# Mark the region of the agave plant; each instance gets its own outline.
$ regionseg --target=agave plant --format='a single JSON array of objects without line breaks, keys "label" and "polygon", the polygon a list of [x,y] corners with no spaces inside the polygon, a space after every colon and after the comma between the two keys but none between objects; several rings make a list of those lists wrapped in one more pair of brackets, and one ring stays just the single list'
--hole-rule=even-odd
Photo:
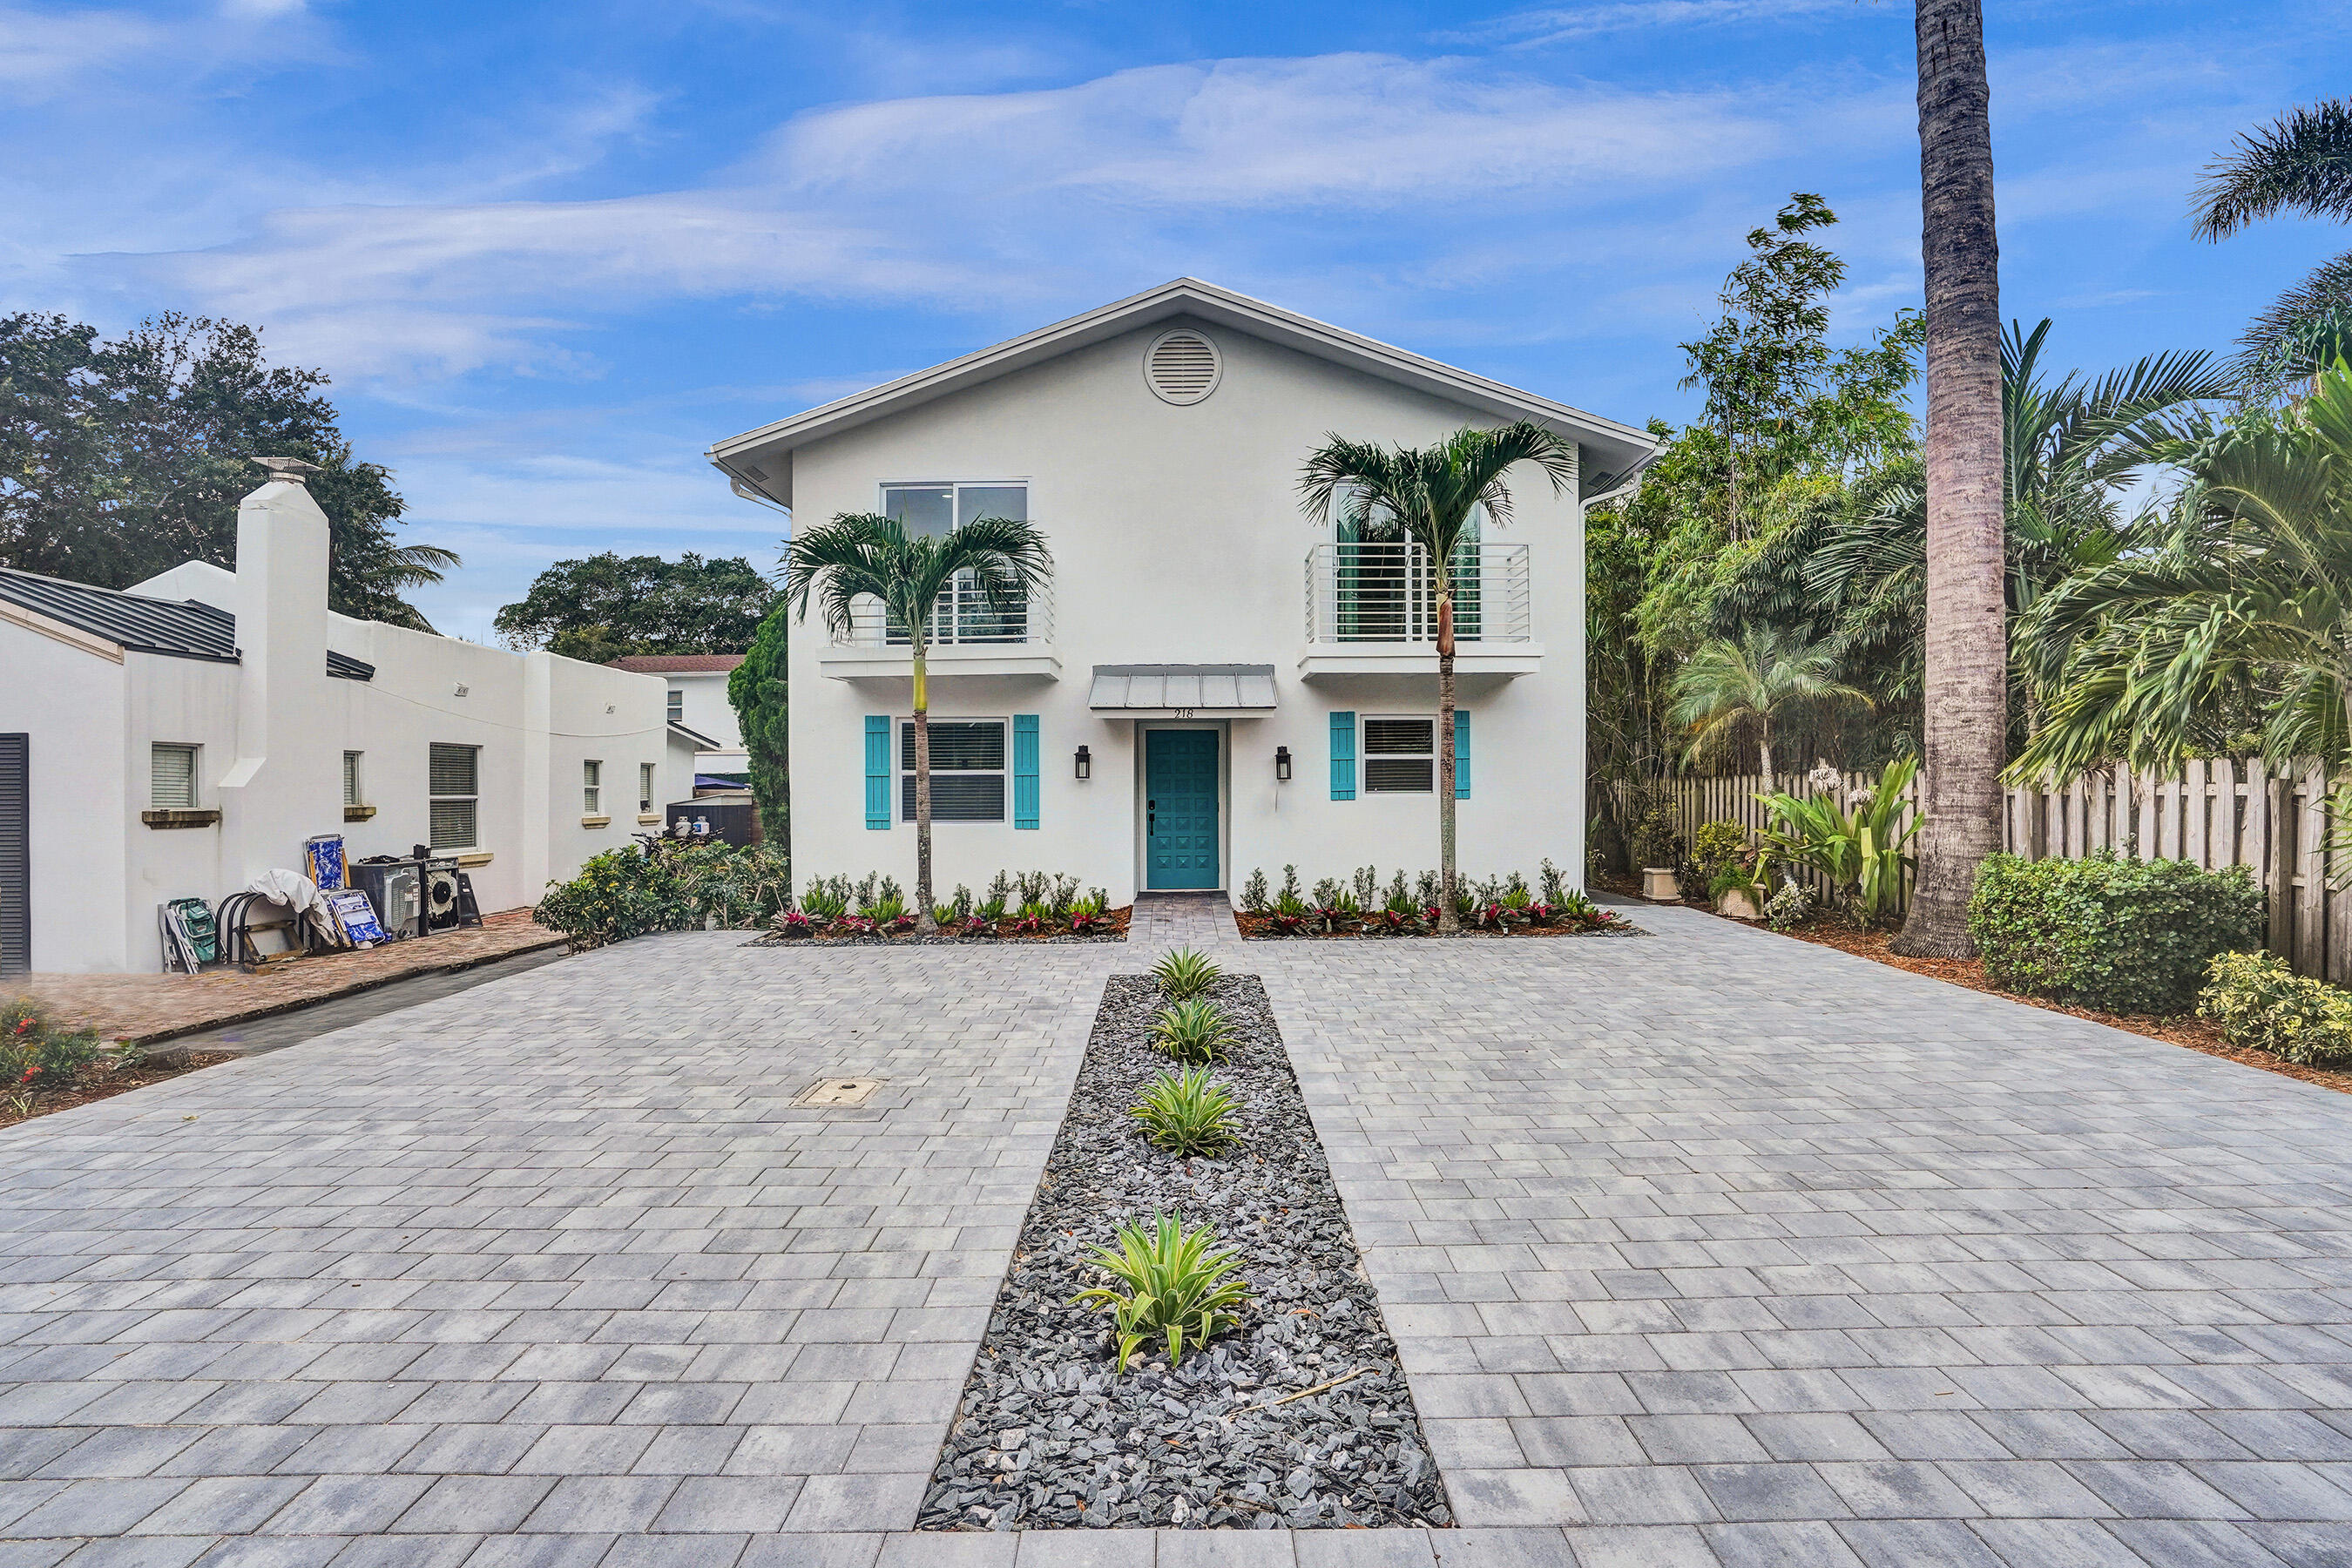
[{"label": "agave plant", "polygon": [[1238,1107],[1230,1090],[1204,1068],[1193,1068],[1174,1075],[1164,1073],[1156,1078],[1140,1100],[1129,1110],[1130,1116],[1141,1122],[1151,1143],[1178,1155],[1213,1152],[1232,1138],[1231,1123]]},{"label": "agave plant", "polygon": [[1916,864],[1905,849],[1922,825],[1922,815],[1907,812],[1904,794],[1916,768],[1916,758],[1905,756],[1886,764],[1876,787],[1849,813],[1831,792],[1812,796],[1759,793],[1757,797],[1772,814],[1776,826],[1762,836],[1767,851],[1778,859],[1820,873],[1865,925],[1892,913],[1902,894],[1904,877]]},{"label": "agave plant", "polygon": [[1238,1263],[1235,1251],[1218,1246],[1214,1231],[1204,1226],[1186,1231],[1179,1215],[1157,1215],[1150,1229],[1133,1223],[1120,1227],[1117,1248],[1097,1247],[1094,1261],[1113,1278],[1114,1286],[1091,1288],[1073,1298],[1072,1305],[1090,1305],[1112,1313],[1118,1340],[1118,1372],[1123,1374],[1135,1352],[1149,1337],[1163,1336],[1171,1363],[1180,1363],[1188,1346],[1199,1347],[1223,1329],[1239,1325],[1239,1309],[1250,1300],[1245,1284],[1229,1277]]},{"label": "agave plant", "polygon": [[1230,1020],[1214,1004],[1198,998],[1176,1004],[1160,1014],[1152,1027],[1151,1041],[1156,1047],[1179,1061],[1203,1063],[1214,1060],[1221,1054],[1229,1054],[1233,1035]]},{"label": "agave plant", "polygon": [[1197,951],[1187,948],[1171,952],[1162,957],[1150,972],[1171,1002],[1182,1003],[1202,994],[1222,977],[1222,972],[1213,960]]}]

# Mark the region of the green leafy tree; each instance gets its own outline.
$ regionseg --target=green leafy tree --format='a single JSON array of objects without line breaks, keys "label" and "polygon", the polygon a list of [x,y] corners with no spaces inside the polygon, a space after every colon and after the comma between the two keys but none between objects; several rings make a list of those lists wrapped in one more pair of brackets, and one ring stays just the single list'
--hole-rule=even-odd
[{"label": "green leafy tree", "polygon": [[538,575],[524,599],[500,608],[494,622],[502,639],[516,648],[541,648],[597,663],[626,655],[736,653],[744,650],[778,600],[778,591],[742,557],[708,559],[689,551],[674,563],[651,554],[625,558],[609,552],[587,558],[559,561]]},{"label": "green leafy tree", "polygon": [[454,552],[395,540],[404,505],[384,467],[359,461],[340,431],[322,372],[267,364],[257,331],[235,322],[163,313],[111,340],[61,315],[0,316],[0,564],[119,589],[193,559],[234,569],[236,503],[263,478],[250,459],[264,456],[300,457],[320,466],[308,487],[330,521],[330,606],[341,614],[431,630],[403,595],[460,563]]},{"label": "green leafy tree", "polygon": [[728,690],[749,755],[750,781],[765,839],[781,847],[789,843],[789,705],[787,641],[789,626],[786,609],[781,605],[761,623],[742,662],[730,674]]},{"label": "green leafy tree", "polygon": [[932,837],[927,658],[930,619],[943,594],[967,574],[992,613],[1013,613],[1051,579],[1052,561],[1043,532],[1027,521],[982,516],[937,535],[910,535],[899,521],[875,513],[843,514],[791,540],[785,561],[785,600],[797,618],[804,618],[812,594],[816,595],[826,627],[838,639],[849,636],[858,598],[879,600],[891,635],[907,637],[911,665],[916,795],[918,931],[928,934],[937,931],[932,889]]},{"label": "green leafy tree", "polygon": [[1838,658],[1827,646],[1800,642],[1784,631],[1757,626],[1737,638],[1719,638],[1703,645],[1683,666],[1673,685],[1671,719],[1686,731],[1693,752],[1706,740],[1741,725],[1752,726],[1758,735],[1763,790],[1774,789],[1774,722],[1798,704],[1868,703],[1867,694],[1835,679]]},{"label": "green leafy tree", "polygon": [[[2262,220],[2288,213],[2352,223],[2352,98],[2302,107],[2241,138],[2230,154],[2210,164],[2193,199],[2194,233],[2200,238],[2219,242]],[[2352,351],[2352,251],[2323,264],[2253,320],[2242,339],[2244,368],[2266,388],[2308,376]]]},{"label": "green leafy tree", "polygon": [[1465,427],[1439,445],[1421,448],[1390,447],[1346,439],[1334,433],[1305,462],[1300,485],[1302,509],[1314,520],[1340,516],[1364,539],[1402,539],[1419,545],[1429,566],[1429,593],[1435,606],[1438,668],[1438,795],[1441,869],[1440,931],[1458,931],[1456,855],[1455,649],[1453,603],[1454,576],[1462,550],[1470,541],[1474,510],[1481,509],[1497,525],[1508,522],[1513,501],[1504,476],[1520,463],[1534,463],[1549,480],[1555,493],[1572,492],[1577,479],[1575,445],[1545,427],[1522,419],[1495,431]]}]

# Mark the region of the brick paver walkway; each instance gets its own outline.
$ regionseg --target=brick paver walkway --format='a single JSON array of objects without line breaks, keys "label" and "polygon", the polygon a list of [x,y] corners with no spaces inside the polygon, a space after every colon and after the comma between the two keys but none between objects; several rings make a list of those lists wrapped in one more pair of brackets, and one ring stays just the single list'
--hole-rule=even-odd
[{"label": "brick paver walkway", "polygon": [[[742,950],[729,933],[646,939],[0,1135],[0,1564],[760,1568],[1053,1568],[1841,1564],[2344,1563],[2352,1531],[2352,1098],[1680,911],[1644,910],[1645,941],[1220,944],[1222,960],[1265,974],[1465,1531],[904,1534],[1061,1111],[1104,976],[1149,959],[1157,942],[992,950]],[[786,1100],[814,1077],[887,1079],[868,1108],[796,1111]]]}]

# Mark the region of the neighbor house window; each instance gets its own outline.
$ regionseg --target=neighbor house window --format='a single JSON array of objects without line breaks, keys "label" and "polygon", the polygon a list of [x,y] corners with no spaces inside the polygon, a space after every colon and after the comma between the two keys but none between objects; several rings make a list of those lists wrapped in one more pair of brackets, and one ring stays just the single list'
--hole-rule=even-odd
[{"label": "neighbor house window", "polygon": [[1436,767],[1434,735],[1435,720],[1431,717],[1367,717],[1362,721],[1363,786],[1367,793],[1433,793]]},{"label": "neighbor house window", "polygon": [[647,763],[639,764],[639,813],[649,813],[654,810],[656,791],[656,764]]},{"label": "neighbor house window", "polygon": [[672,689],[667,692],[667,719],[670,723],[682,722],[683,713],[683,689]]},{"label": "neighbor house window", "polygon": [[435,742],[430,745],[428,778],[430,847],[436,850],[474,848],[478,844],[478,746]]},{"label": "neighbor house window", "polygon": [[358,751],[344,751],[342,754],[342,803],[347,806],[364,805],[362,768],[362,752]]},{"label": "neighbor house window", "polygon": [[174,743],[153,743],[151,752],[151,806],[156,810],[194,809],[197,804],[196,774],[198,746]]},{"label": "neighbor house window", "polygon": [[583,760],[583,809],[584,815],[601,815],[601,760]]},{"label": "neighbor house window", "polygon": [[[935,822],[1000,822],[1005,819],[1006,788],[1006,725],[1004,720],[932,720],[929,723],[932,815]],[[912,823],[916,816],[915,737],[912,721],[899,721],[900,799],[902,821]]]}]

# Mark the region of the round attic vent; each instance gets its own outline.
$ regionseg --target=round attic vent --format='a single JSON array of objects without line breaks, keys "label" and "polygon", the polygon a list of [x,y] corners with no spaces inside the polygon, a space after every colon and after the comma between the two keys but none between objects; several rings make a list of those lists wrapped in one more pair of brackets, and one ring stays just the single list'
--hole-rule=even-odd
[{"label": "round attic vent", "polygon": [[1147,349],[1144,367],[1147,383],[1159,398],[1172,405],[1192,405],[1203,400],[1215,390],[1222,374],[1222,359],[1213,342],[1196,331],[1178,328],[1159,335]]}]

